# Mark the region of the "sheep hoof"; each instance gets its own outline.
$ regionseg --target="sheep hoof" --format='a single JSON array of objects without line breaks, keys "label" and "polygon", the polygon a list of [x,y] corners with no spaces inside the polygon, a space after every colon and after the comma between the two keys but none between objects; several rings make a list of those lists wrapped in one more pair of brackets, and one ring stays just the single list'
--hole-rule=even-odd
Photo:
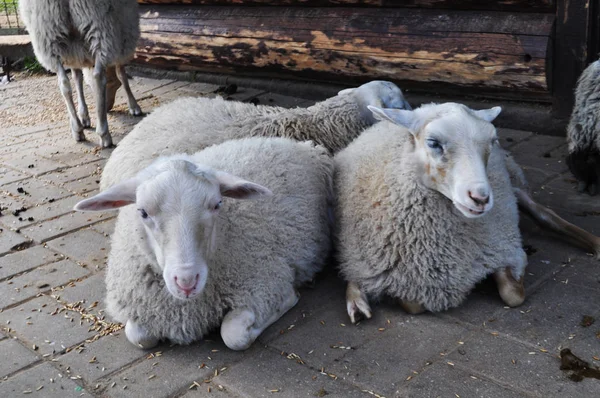
[{"label": "sheep hoof", "polygon": [[505,268],[505,269],[498,271],[494,274],[500,296],[506,305],[510,307],[516,307],[522,304],[525,299],[525,292],[523,282],[523,276],[517,281],[512,274],[510,268]]},{"label": "sheep hoof", "polygon": [[256,316],[252,311],[245,309],[241,310],[235,310],[231,311],[225,316],[221,325],[220,333],[224,342],[227,347],[233,350],[245,350],[253,343],[257,336],[254,336],[253,327],[256,321]]},{"label": "sheep hoof", "polygon": [[84,128],[78,119],[76,120],[72,120],[71,123],[71,130],[73,138],[78,142],[83,141],[85,140],[84,129]]},{"label": "sheep hoof", "polygon": [[133,344],[140,348],[145,349],[149,349],[154,347],[159,343],[159,339],[155,337],[148,334],[148,332],[132,321],[127,321],[125,328],[125,333],[128,340]]},{"label": "sheep hoof", "polygon": [[113,143],[112,138],[110,134],[106,134],[106,135],[100,137],[100,144],[102,148],[110,148],[114,146]]},{"label": "sheep hoof", "polygon": [[83,127],[83,128],[87,128],[91,127],[91,121],[89,115],[81,115],[81,114],[77,116],[79,116],[80,122]]},{"label": "sheep hoof", "polygon": [[361,298],[352,300],[347,301],[347,311],[351,321],[353,324],[358,322],[363,319],[371,319],[372,315],[371,309],[367,301]]},{"label": "sheep hoof", "polygon": [[130,115],[138,117],[143,115],[141,108],[136,104],[135,106],[130,108],[129,111]]},{"label": "sheep hoof", "polygon": [[425,312],[425,309],[421,304],[414,302],[403,300],[401,300],[400,303],[401,307],[408,313],[414,315],[419,314]]}]

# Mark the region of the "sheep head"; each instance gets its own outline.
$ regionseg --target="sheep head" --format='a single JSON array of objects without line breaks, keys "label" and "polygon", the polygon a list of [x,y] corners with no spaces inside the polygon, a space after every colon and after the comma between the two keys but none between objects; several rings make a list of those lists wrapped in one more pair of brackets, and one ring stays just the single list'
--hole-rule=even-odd
[{"label": "sheep head", "polygon": [[373,106],[381,108],[412,109],[410,105],[406,100],[400,88],[393,83],[386,81],[372,81],[355,88],[345,89],[339,92],[337,96],[348,95],[353,96],[359,107],[363,118],[370,124],[374,124],[377,120],[369,110],[367,106]]},{"label": "sheep head", "polygon": [[390,121],[407,129],[413,135],[416,166],[421,180],[425,186],[438,191],[451,200],[456,208],[467,218],[481,217],[493,207],[493,195],[487,174],[487,163],[493,147],[498,143],[496,129],[491,123],[501,111],[500,107],[482,110],[473,110],[463,105],[454,103],[424,105],[414,111],[368,107],[380,119]]},{"label": "sheep head", "polygon": [[145,248],[152,253],[161,269],[167,289],[174,297],[186,300],[194,297],[202,292],[207,281],[210,257],[210,253],[215,244],[216,226],[224,197],[238,199],[251,199],[272,194],[267,188],[224,172],[211,169],[205,166],[196,164],[181,157],[159,159],[142,171],[135,177],[117,184],[93,197],[79,202],[74,209],[80,211],[98,211],[115,209],[129,205],[135,205],[137,209],[136,221],[144,227],[139,229],[144,234]]}]

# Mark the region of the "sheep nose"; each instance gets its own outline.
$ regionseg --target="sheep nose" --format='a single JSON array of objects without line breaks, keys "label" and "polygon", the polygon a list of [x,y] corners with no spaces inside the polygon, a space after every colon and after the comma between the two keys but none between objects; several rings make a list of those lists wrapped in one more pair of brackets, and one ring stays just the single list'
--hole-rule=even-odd
[{"label": "sheep nose", "polygon": [[479,206],[484,206],[489,203],[490,197],[488,191],[482,188],[480,188],[473,191],[469,190],[468,195],[475,204]]},{"label": "sheep nose", "polygon": [[175,285],[188,297],[193,291],[195,289],[199,279],[199,274],[194,275],[196,276],[191,276],[179,278],[176,276],[174,277]]}]

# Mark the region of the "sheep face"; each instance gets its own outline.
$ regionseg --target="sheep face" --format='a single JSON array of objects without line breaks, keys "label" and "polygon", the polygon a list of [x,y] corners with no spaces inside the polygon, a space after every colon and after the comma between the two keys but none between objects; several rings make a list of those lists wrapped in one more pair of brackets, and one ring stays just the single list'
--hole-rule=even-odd
[{"label": "sheep face", "polygon": [[493,147],[497,142],[496,130],[490,122],[496,118],[502,108],[496,107],[488,110],[474,111],[461,104],[446,103],[426,105],[413,111],[408,110],[369,108],[378,117],[407,128],[414,138],[414,152],[417,172],[425,186],[438,191],[451,200],[460,213],[469,218],[481,217],[493,207],[493,195],[487,175],[487,162]]},{"label": "sheep face", "polygon": [[214,247],[218,217],[223,198],[248,199],[271,194],[266,188],[221,171],[216,171],[202,165],[198,165],[184,159],[158,160],[132,179],[118,184],[95,196],[78,203],[74,209],[82,211],[91,211],[113,209],[128,205],[135,205],[137,209],[137,221],[142,227],[144,249],[152,254],[160,268],[168,291],[175,297],[184,300],[193,298],[202,292],[207,281],[210,257],[210,252]]}]

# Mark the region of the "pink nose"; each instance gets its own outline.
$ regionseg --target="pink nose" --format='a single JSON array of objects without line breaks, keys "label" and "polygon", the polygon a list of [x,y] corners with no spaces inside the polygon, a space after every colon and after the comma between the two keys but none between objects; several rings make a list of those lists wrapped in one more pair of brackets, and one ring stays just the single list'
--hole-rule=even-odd
[{"label": "pink nose", "polygon": [[484,190],[478,190],[474,191],[468,191],[468,194],[475,204],[480,206],[484,206],[489,203],[490,198],[488,193]]},{"label": "pink nose", "polygon": [[196,274],[195,277],[179,278],[176,275],[174,278],[175,283],[178,288],[185,293],[186,297],[187,297],[192,293],[196,286],[198,282],[199,278],[199,274]]}]

